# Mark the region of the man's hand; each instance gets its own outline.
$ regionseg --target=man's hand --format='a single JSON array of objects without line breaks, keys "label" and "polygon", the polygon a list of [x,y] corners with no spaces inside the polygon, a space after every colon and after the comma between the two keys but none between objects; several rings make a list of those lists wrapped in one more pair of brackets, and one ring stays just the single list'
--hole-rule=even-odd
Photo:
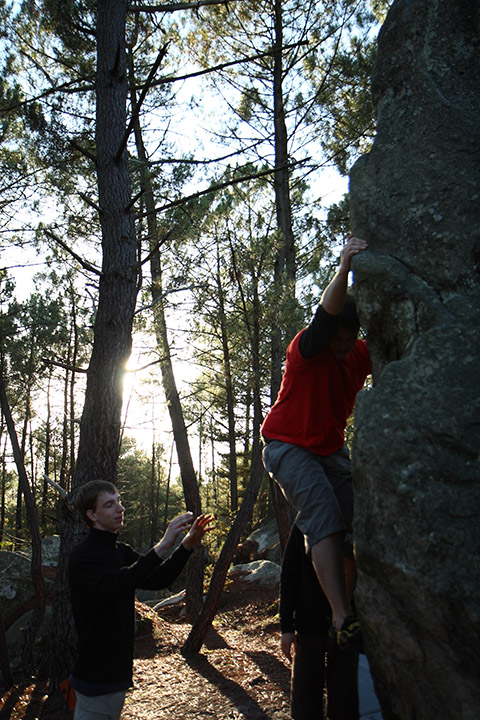
[{"label": "man's hand", "polygon": [[281,650],[285,657],[290,661],[292,661],[292,655],[291,650],[293,645],[294,651],[296,646],[296,638],[295,633],[283,633],[281,636],[280,646],[281,644]]},{"label": "man's hand", "polygon": [[338,271],[348,273],[351,268],[351,263],[352,257],[369,246],[365,240],[352,236],[348,240],[342,250],[340,257],[340,261]]},{"label": "man's hand", "polygon": [[162,539],[153,547],[159,557],[163,557],[168,550],[172,548],[179,534],[188,530],[191,528],[193,520],[193,512],[186,512],[174,518],[169,524]]},{"label": "man's hand", "polygon": [[343,307],[347,290],[348,277],[351,266],[352,257],[367,248],[367,243],[363,240],[355,237],[351,237],[343,248],[340,257],[340,262],[336,274],[323,293],[321,300],[321,305],[326,312],[331,315],[339,315]]},{"label": "man's hand", "polygon": [[183,540],[182,544],[187,550],[191,550],[195,545],[199,543],[207,532],[213,528],[214,516],[210,514],[202,514],[195,520],[188,533]]}]

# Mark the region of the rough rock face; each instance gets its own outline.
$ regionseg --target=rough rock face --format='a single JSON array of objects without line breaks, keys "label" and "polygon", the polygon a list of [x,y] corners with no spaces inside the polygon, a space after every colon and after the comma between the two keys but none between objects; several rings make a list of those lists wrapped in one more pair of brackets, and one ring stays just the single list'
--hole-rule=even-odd
[{"label": "rough rock face", "polygon": [[356,597],[377,692],[385,720],[479,720],[480,711],[480,185],[480,3],[463,0],[395,0],[380,34],[372,90],[377,116],[377,135],[371,152],[359,160],[350,173],[352,231],[369,241],[369,249],[354,259],[355,291],[363,324],[368,330],[373,367],[374,388],[359,395],[356,414],[357,432],[353,451],[355,492],[355,538],[359,577]]}]

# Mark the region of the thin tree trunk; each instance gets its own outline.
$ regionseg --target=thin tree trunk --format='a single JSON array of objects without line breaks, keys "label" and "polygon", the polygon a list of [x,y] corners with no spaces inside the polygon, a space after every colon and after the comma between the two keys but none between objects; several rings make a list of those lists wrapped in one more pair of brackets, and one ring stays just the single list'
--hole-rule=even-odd
[{"label": "thin tree trunk", "polygon": [[[0,543],[3,542],[5,526],[6,506],[6,439],[3,447],[2,458],[1,483],[1,495],[0,518]],[[0,438],[3,438],[4,419],[2,414],[1,419],[1,425]]]},{"label": "thin tree trunk", "polygon": [[27,522],[30,533],[32,550],[31,567],[31,575],[35,593],[35,603],[31,619],[27,623],[23,632],[21,651],[23,669],[29,674],[34,673],[36,667],[35,654],[35,639],[44,616],[46,601],[45,585],[42,572],[41,552],[41,541],[37,515],[33,495],[24,464],[22,451],[18,439],[8,401],[2,370],[2,374],[0,378],[0,405],[7,427],[19,479],[19,483],[25,503]]},{"label": "thin tree trunk", "polygon": [[250,478],[240,508],[229,532],[213,572],[207,595],[204,602],[202,611],[192,628],[190,633],[182,649],[182,653],[186,655],[198,652],[202,645],[209,627],[217,611],[227,574],[234,554],[245,528],[250,520],[265,471],[263,467],[261,455],[260,427],[262,418],[262,411],[260,395],[261,374],[260,369],[260,310],[257,281],[254,285],[253,310],[253,318],[250,330],[250,336],[254,389],[254,407],[252,457]]},{"label": "thin tree trunk", "polygon": [[[62,434],[62,449],[60,465],[59,483],[61,487],[66,489],[68,447],[69,431],[68,415],[69,411],[69,381],[70,371],[66,369],[63,385],[63,411]],[[67,353],[67,364],[72,366],[71,351],[70,343]]]},{"label": "thin tree trunk", "polygon": [[217,241],[217,268],[216,281],[217,285],[221,334],[225,385],[228,423],[229,461],[230,510],[234,513],[238,510],[238,489],[237,466],[236,440],[233,385],[230,358],[230,352],[226,322],[225,304],[224,293],[220,272],[221,260]]},{"label": "thin tree trunk", "polygon": [[[22,459],[22,463],[24,463],[28,431],[28,426],[31,410],[30,396],[31,392],[31,378],[27,378],[27,385],[25,403],[25,413],[22,428],[20,445],[19,446]],[[15,522],[15,547],[21,544],[22,536],[22,487],[19,479],[17,490]],[[27,364],[28,368],[32,366],[33,349],[31,347],[29,360]]]},{"label": "thin tree trunk", "polygon": [[173,458],[173,454],[174,442],[172,442],[171,451],[170,449],[169,467],[167,479],[166,492],[165,500],[164,517],[163,531],[164,533],[168,525],[169,509],[170,491],[172,468]]},{"label": "thin tree trunk", "polygon": [[[174,374],[168,338],[163,297],[161,259],[159,246],[161,237],[157,224],[154,194],[140,124],[137,117],[134,126],[137,152],[142,170],[142,178],[143,198],[147,212],[148,235],[151,254],[150,265],[152,280],[152,298],[154,306],[156,339],[161,356],[161,368],[163,385],[172,426],[187,510],[192,511],[196,517],[201,513],[201,502],[198,484],[190,449],[186,424]],[[195,547],[187,567],[186,598],[186,615],[188,620],[193,620],[199,613],[202,605],[204,564],[203,553],[200,547]],[[137,104],[135,94],[132,90],[132,105],[134,113]],[[135,87],[133,68],[130,61],[131,85]]]},{"label": "thin tree trunk", "polygon": [[75,396],[76,374],[77,359],[79,354],[79,336],[77,320],[77,309],[75,291],[73,285],[70,286],[71,306],[71,330],[73,335],[72,358],[72,369],[69,387],[70,396],[69,400],[69,422],[70,426],[69,441],[70,455],[69,472],[65,478],[66,484],[66,489],[70,491],[71,480],[75,471],[75,453],[76,449],[75,416]]},{"label": "thin tree trunk", "polygon": [[150,475],[150,545],[153,546],[158,539],[157,502],[157,496],[156,463],[157,465],[156,456],[155,427],[152,442],[151,470]]},{"label": "thin tree trunk", "polygon": [[186,655],[197,653],[201,648],[210,625],[217,612],[225,581],[236,549],[245,528],[251,517],[255,503],[264,473],[259,444],[257,441],[257,451],[256,458],[253,464],[251,476],[242,502],[236,517],[230,529],[214,569],[208,591],[204,602],[202,611],[193,624],[188,637],[182,648],[182,654]]},{"label": "thin tree trunk", "polygon": [[[52,370],[50,368],[47,390],[47,414],[45,434],[45,444],[44,465],[43,469],[44,473],[44,477],[50,475],[49,465],[50,467],[51,439],[51,411],[50,394]],[[44,478],[42,485],[41,512],[41,521],[42,533],[45,534],[46,530],[46,511],[48,499],[48,483]]]}]

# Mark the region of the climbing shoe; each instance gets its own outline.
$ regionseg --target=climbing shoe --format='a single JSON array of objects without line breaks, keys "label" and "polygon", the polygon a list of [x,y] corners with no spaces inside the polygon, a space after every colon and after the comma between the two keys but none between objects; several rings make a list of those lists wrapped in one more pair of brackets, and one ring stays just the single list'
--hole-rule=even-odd
[{"label": "climbing shoe", "polygon": [[362,643],[360,624],[355,615],[351,615],[346,617],[340,629],[338,629],[336,633],[337,644],[340,650],[354,649],[360,650]]}]

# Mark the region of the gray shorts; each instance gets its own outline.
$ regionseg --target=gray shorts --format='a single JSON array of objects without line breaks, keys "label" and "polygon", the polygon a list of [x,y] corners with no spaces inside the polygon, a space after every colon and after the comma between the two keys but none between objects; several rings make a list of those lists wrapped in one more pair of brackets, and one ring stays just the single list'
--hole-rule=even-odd
[{"label": "gray shorts", "polygon": [[[329,456],[321,456],[303,448],[276,440],[267,442],[263,450],[263,462],[266,469],[277,482],[286,498],[298,512],[296,523],[304,536],[307,552],[320,540],[334,533],[345,532],[351,547],[351,538],[353,514],[353,492],[350,460],[347,449],[343,448]],[[346,554],[351,555],[351,551],[346,547]]]},{"label": "gray shorts", "polygon": [[86,696],[76,691],[76,703],[74,715],[74,720],[119,720],[125,699],[126,691],[122,691],[96,696]]}]

